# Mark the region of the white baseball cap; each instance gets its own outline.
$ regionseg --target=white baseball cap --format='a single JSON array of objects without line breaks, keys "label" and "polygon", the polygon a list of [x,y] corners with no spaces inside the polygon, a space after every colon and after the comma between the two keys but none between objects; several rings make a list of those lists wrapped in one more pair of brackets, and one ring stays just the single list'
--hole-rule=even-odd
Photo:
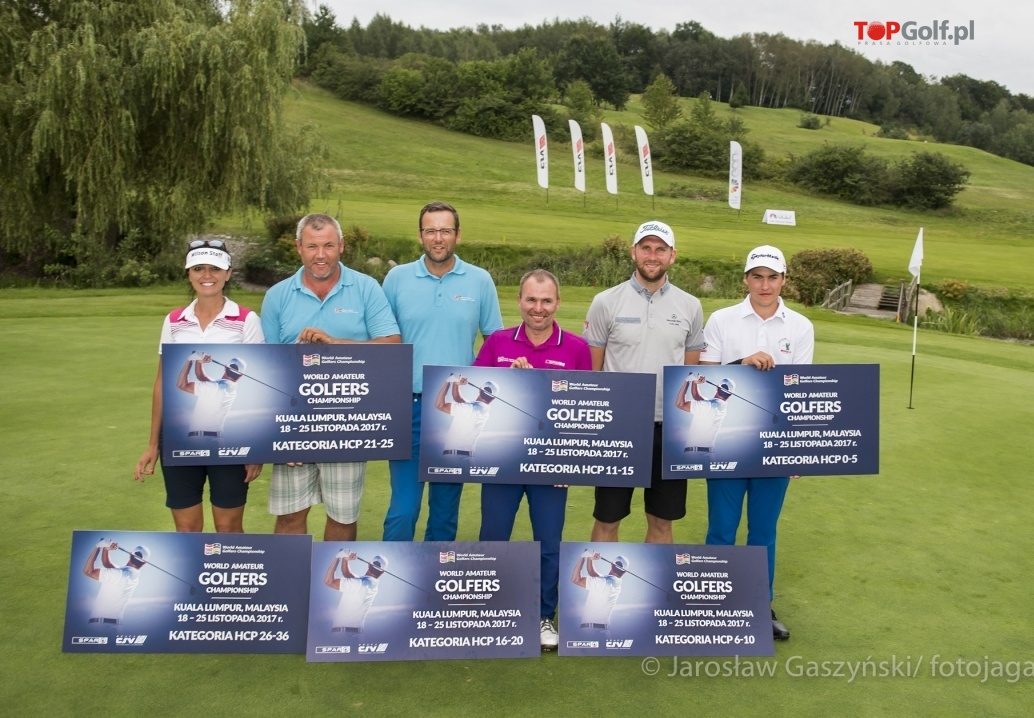
[{"label": "white baseball cap", "polygon": [[745,273],[756,267],[765,267],[773,270],[781,274],[786,274],[786,264],[783,253],[776,247],[768,245],[762,245],[754,249],[748,254],[745,266],[744,273]]},{"label": "white baseball cap", "polygon": [[651,220],[640,225],[635,234],[633,240],[633,246],[637,244],[643,239],[649,237],[655,237],[663,241],[670,247],[674,248],[675,244],[674,232],[669,225],[657,220]]},{"label": "white baseball cap", "polygon": [[385,571],[388,563],[386,558],[380,555],[375,555],[369,564],[381,571]]},{"label": "white baseball cap", "polygon": [[233,357],[227,364],[225,368],[236,374],[243,374],[246,370],[247,364],[242,358]]},{"label": "white baseball cap", "polygon": [[145,562],[146,562],[150,555],[150,551],[145,545],[139,545],[133,550],[132,555],[135,557]]}]

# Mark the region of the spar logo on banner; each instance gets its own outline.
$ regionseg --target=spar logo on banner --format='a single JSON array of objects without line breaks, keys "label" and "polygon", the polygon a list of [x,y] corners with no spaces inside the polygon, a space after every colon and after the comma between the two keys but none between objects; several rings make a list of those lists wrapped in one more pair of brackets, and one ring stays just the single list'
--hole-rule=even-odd
[{"label": "spar logo on banner", "polygon": [[962,42],[975,40],[975,21],[971,20],[963,24],[953,24],[948,20],[939,20],[934,19],[927,24],[912,20],[904,22],[892,21],[853,21],[856,31],[856,38],[858,45],[946,45],[951,43],[957,46]]}]

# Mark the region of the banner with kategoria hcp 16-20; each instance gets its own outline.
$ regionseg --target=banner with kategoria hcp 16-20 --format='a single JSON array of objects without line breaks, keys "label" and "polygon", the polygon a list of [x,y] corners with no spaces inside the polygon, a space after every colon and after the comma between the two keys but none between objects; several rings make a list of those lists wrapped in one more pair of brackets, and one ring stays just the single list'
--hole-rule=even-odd
[{"label": "banner with kategoria hcp 16-20", "polygon": [[401,344],[162,344],[162,462],[168,465],[193,465],[357,461],[410,458],[411,450],[412,394],[409,383],[401,379],[412,375],[412,346]]}]

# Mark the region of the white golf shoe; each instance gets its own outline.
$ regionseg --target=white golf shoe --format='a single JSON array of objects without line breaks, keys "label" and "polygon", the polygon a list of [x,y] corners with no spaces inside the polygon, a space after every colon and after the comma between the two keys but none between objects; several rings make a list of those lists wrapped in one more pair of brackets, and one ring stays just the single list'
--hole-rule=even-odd
[{"label": "white golf shoe", "polygon": [[558,645],[558,634],[552,619],[546,618],[541,620],[540,627],[540,636],[541,648],[544,650],[555,650]]}]

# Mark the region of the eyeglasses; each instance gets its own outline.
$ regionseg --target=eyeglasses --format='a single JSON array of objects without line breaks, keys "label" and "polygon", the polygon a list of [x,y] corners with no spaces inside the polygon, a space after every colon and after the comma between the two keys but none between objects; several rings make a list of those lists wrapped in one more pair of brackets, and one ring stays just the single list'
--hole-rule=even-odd
[{"label": "eyeglasses", "polygon": [[433,228],[422,228],[420,231],[422,237],[429,239],[433,239],[436,235],[447,240],[453,237],[457,232],[456,228],[443,228],[439,229]]},{"label": "eyeglasses", "polygon": [[224,249],[226,245],[224,241],[220,240],[193,240],[188,245],[189,249],[196,249],[204,247],[219,249]]}]

